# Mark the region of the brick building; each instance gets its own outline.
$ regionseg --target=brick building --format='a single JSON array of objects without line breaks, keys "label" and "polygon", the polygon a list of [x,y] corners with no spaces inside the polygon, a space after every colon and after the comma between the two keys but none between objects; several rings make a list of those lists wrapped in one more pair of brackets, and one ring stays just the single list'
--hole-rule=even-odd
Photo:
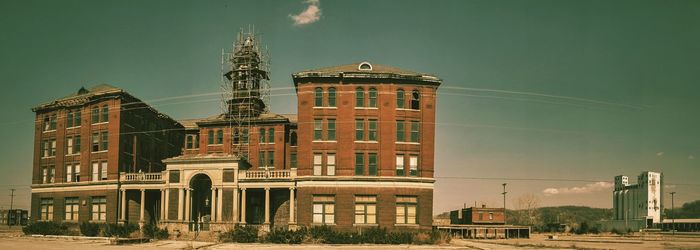
[{"label": "brick building", "polygon": [[[161,119],[173,127],[156,127],[156,131],[171,129],[167,139],[173,139],[172,146],[148,163],[122,159],[121,150],[133,148],[110,144],[106,154],[111,156],[106,181],[115,179],[114,189],[65,193],[53,184],[40,184],[44,166],[51,165],[39,157],[35,159],[35,185],[32,210],[34,214],[48,213],[42,202],[49,199],[62,200],[69,196],[91,197],[106,196],[106,220],[133,223],[157,223],[171,230],[222,230],[235,224],[259,225],[263,228],[327,225],[343,230],[367,226],[379,226],[388,228],[431,229],[432,220],[436,92],[441,80],[433,76],[366,62],[300,72],[292,75],[298,99],[298,115],[276,114],[267,110],[264,99],[263,86],[268,74],[254,36],[240,35],[228,60],[229,69],[223,73],[230,91],[225,101],[227,111],[211,117],[175,122],[163,115],[142,120]],[[80,198],[80,219],[94,213]],[[37,130],[37,148],[43,139],[43,131]],[[37,119],[43,119],[48,111],[37,110]],[[150,147],[160,147],[160,143],[143,142]],[[47,217],[41,219],[64,220],[62,216]],[[110,137],[110,141],[137,141]],[[94,159],[84,159],[83,165],[91,163]],[[84,137],[93,132],[86,131]]]},{"label": "brick building", "polygon": [[450,223],[453,224],[486,225],[505,225],[505,216],[503,208],[488,208],[483,206],[481,207],[472,207],[455,210],[450,212]]}]

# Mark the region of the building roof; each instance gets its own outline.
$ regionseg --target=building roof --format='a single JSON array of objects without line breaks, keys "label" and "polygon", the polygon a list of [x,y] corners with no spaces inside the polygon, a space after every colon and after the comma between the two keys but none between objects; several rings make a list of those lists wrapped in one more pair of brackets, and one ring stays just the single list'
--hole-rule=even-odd
[{"label": "building roof", "polygon": [[157,114],[158,117],[171,120],[177,123],[174,119],[165,114],[161,113],[149,105],[125,91],[119,88],[117,88],[108,84],[100,84],[88,89],[82,87],[75,92],[64,97],[48,102],[40,104],[32,108],[32,111],[37,112],[43,110],[77,106],[83,105],[99,98],[115,98],[119,96],[124,97],[132,103],[143,104],[148,109]]},{"label": "building roof", "polygon": [[[296,123],[296,115],[285,114],[283,115],[270,112],[265,112],[256,117],[252,117],[250,120],[250,124],[269,123]],[[220,114],[200,119],[196,119],[194,122],[197,126],[204,125],[212,125],[217,124],[228,123],[231,119],[224,114]]]},{"label": "building roof", "polygon": [[431,83],[438,85],[443,81],[434,75],[406,70],[390,66],[375,64],[371,64],[368,62],[359,62],[361,63],[356,63],[330,67],[302,71],[292,75],[296,85],[297,79],[306,78],[346,78],[379,79],[390,79],[407,80]]}]

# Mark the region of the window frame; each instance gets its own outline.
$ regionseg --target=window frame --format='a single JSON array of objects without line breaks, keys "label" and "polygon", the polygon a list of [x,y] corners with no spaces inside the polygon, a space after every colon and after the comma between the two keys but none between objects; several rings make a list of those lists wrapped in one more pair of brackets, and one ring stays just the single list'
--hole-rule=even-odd
[{"label": "window frame", "polygon": [[405,91],[402,89],[398,89],[396,92],[396,105],[397,109],[405,109]]},{"label": "window frame", "polygon": [[[355,195],[354,204],[354,223],[358,225],[377,225],[377,215],[378,214],[377,207],[377,195]],[[362,221],[358,221],[358,216],[361,216]],[[370,212],[370,207],[372,207],[374,211]],[[374,218],[371,222],[369,218]]]},{"label": "window frame", "polygon": [[334,87],[330,87],[329,89],[328,87],[328,107],[336,107],[337,103],[336,102],[336,90]]},{"label": "window frame", "polygon": [[[314,224],[331,225],[335,225],[335,195],[312,195],[312,223]],[[320,220],[321,221],[317,220],[317,215],[319,215]],[[316,209],[320,207],[319,211]]]},{"label": "window frame", "polygon": [[77,197],[66,197],[64,200],[64,214],[65,212],[64,219],[66,221],[78,221],[79,219],[79,198]]},{"label": "window frame", "polygon": [[368,103],[367,107],[373,108],[377,108],[378,94],[377,89],[375,88],[369,88],[368,93]]},{"label": "window frame", "polygon": [[[395,225],[417,225],[419,216],[418,205],[418,196],[412,196],[396,195],[396,214]],[[414,211],[413,220],[412,224],[410,221],[411,216],[409,216],[409,211],[412,207]],[[403,216],[403,220],[398,219]]]},{"label": "window frame", "polygon": [[361,108],[365,107],[365,102],[364,89],[361,87],[359,87],[355,89],[355,107],[357,108]]}]

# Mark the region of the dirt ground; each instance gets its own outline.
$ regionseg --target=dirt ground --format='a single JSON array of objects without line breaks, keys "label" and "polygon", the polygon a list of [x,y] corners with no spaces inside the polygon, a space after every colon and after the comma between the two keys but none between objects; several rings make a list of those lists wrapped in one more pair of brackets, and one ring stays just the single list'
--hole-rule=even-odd
[{"label": "dirt ground", "polygon": [[473,240],[455,239],[448,245],[431,246],[421,245],[331,245],[310,244],[294,245],[266,244],[246,244],[167,240],[141,244],[119,245],[109,245],[107,240],[103,238],[86,239],[81,237],[74,238],[68,237],[35,237],[25,236],[17,229],[9,230],[0,228],[0,249],[80,250],[116,249],[120,250],[143,249],[211,249],[221,250],[228,249],[324,249],[332,248],[337,249],[477,249],[485,250],[496,249],[700,249],[700,234],[680,235],[673,236],[669,235],[639,235],[628,237],[609,235],[592,235],[588,236],[570,235],[558,235],[556,239],[548,239],[548,234],[533,234],[531,239]]}]

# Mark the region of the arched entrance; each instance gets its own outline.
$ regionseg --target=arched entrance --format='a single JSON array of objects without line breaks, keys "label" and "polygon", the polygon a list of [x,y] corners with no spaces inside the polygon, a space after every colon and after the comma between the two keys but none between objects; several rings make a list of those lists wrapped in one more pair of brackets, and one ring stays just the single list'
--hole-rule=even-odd
[{"label": "arched entrance", "polygon": [[209,223],[211,220],[211,213],[212,199],[211,194],[212,182],[209,176],[205,174],[197,174],[190,180],[191,196],[191,215],[192,221],[190,224],[190,230],[195,231],[209,231]]}]

